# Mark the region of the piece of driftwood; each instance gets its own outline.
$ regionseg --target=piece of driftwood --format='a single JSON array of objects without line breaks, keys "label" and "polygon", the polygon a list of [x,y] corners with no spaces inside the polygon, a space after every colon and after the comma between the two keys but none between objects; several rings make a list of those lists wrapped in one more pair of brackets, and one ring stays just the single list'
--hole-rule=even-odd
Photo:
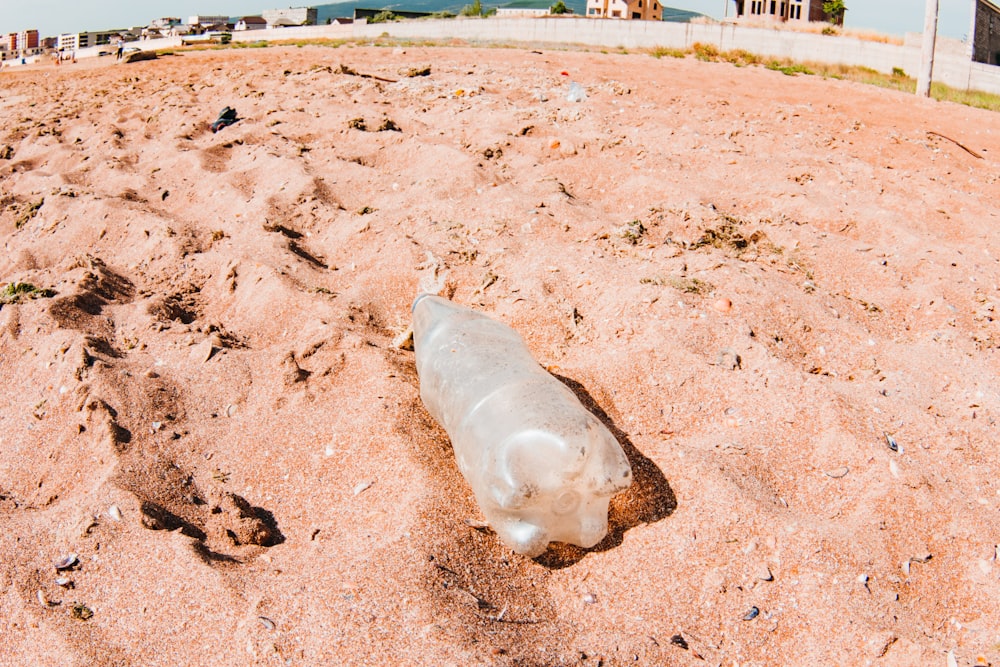
[{"label": "piece of driftwood", "polygon": [[384,82],[392,83],[396,83],[397,80],[382,77],[375,75],[363,73],[360,73],[345,65],[342,63],[336,73],[362,77],[360,78],[368,78]]}]

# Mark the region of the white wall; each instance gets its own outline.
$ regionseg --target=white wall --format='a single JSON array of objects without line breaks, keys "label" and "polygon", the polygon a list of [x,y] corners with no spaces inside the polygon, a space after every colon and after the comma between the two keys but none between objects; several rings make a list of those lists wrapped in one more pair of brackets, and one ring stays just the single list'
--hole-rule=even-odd
[{"label": "white wall", "polygon": [[[476,42],[573,43],[612,48],[688,48],[697,42],[711,44],[722,50],[742,49],[760,55],[868,67],[887,74],[897,67],[913,77],[919,71],[920,35],[907,35],[903,45],[887,44],[846,37],[738,26],[733,24],[705,24],[577,18],[456,18],[451,19],[425,19],[373,24],[319,25],[233,33],[233,41],[319,39],[376,38],[384,34],[400,38],[439,40],[458,38]],[[1000,94],[1000,67],[971,63],[967,44],[956,40],[938,37],[934,80],[959,89],[970,89]],[[179,37],[131,43],[145,49],[173,48],[181,45]],[[87,49],[78,53],[78,58],[96,54],[99,49]]]}]

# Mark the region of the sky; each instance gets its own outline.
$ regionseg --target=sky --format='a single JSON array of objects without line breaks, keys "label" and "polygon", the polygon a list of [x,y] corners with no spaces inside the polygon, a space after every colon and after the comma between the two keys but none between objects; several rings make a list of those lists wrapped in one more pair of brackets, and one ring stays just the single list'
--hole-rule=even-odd
[{"label": "sky", "polygon": [[[186,21],[188,16],[200,13],[235,16],[254,14],[271,7],[285,6],[285,2],[263,2],[258,4],[251,0],[92,0],[0,0],[0,33],[4,34],[32,28],[40,30],[41,36],[54,36],[63,32],[112,29],[143,25],[158,17],[174,16]],[[900,34],[908,32],[922,32],[925,12],[925,0],[844,0],[848,9],[845,21],[846,27],[870,29],[883,33]],[[969,31],[973,0],[939,0],[939,35],[963,40]],[[666,0],[667,6],[700,12],[719,19],[723,18],[726,8],[731,16],[735,5],[733,0]],[[375,0],[367,4],[390,4],[405,6],[405,0]],[[483,5],[504,4],[502,0],[485,0]]]}]

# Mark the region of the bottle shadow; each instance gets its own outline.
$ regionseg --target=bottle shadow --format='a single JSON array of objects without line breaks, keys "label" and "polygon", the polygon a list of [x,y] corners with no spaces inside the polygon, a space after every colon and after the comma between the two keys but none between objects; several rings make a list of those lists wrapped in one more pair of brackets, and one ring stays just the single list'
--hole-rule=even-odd
[{"label": "bottle shadow", "polygon": [[618,428],[610,417],[584,387],[574,380],[557,374],[552,374],[576,394],[581,403],[601,421],[617,439],[631,465],[634,480],[627,489],[615,495],[610,501],[608,522],[609,530],[605,538],[594,547],[585,548],[565,543],[552,543],[547,551],[533,560],[548,569],[561,569],[577,563],[589,553],[607,551],[620,545],[626,532],[635,526],[657,522],[671,515],[677,507],[677,499],[666,478],[656,464],[637,449],[626,434]]}]

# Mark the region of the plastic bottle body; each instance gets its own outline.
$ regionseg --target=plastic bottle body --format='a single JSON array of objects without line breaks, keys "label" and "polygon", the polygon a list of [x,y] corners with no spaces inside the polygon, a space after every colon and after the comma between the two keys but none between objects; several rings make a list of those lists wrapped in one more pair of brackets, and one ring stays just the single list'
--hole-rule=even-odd
[{"label": "plastic bottle body", "polygon": [[487,520],[505,543],[519,553],[531,556],[541,555],[551,541],[565,541],[588,548],[605,537],[610,496],[631,484],[631,468],[617,440],[597,418],[584,408],[573,392],[538,365],[520,336],[510,327],[440,297],[421,295],[413,305],[414,346],[422,400],[430,413],[448,431],[460,471],[468,481]]}]

